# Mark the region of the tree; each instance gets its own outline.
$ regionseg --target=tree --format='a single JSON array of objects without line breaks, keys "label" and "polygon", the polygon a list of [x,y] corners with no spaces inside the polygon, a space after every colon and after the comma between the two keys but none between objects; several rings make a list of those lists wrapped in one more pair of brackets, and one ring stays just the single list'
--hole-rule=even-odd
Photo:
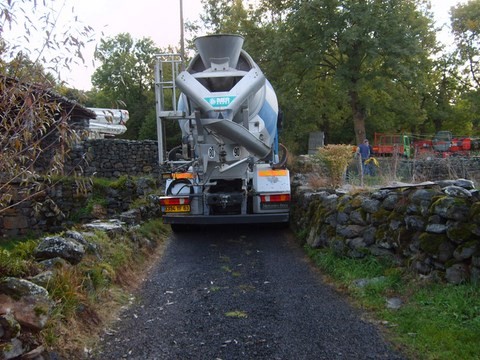
[{"label": "tree", "polygon": [[454,35],[459,53],[460,59],[466,63],[465,74],[468,74],[470,79],[475,87],[480,87],[480,0],[471,0],[464,5],[460,4],[451,8],[451,13],[452,31]]},{"label": "tree", "polygon": [[[327,79],[332,77],[347,96],[357,144],[366,137],[366,120],[373,108],[369,106],[369,92],[381,93],[390,88],[403,88],[405,92],[415,93],[417,84],[422,78],[422,72],[429,68],[430,64],[429,56],[434,48],[435,43],[434,33],[430,30],[431,19],[420,11],[418,1],[406,0],[396,0],[378,1],[370,0],[315,0],[311,1],[295,1],[280,34],[286,34],[280,42],[278,54],[285,54],[279,58],[279,65],[288,62],[297,64],[297,74],[300,81],[311,77]],[[371,88],[373,83],[382,84],[380,89]],[[408,100],[420,101],[414,96]]]},{"label": "tree", "polygon": [[128,129],[124,136],[131,139],[137,139],[141,128],[149,112],[156,107],[153,92],[153,68],[155,60],[155,55],[161,52],[148,37],[138,40],[133,39],[129,33],[123,33],[111,38],[102,40],[95,53],[95,57],[101,64],[95,71],[92,77],[92,82],[96,96],[95,106],[100,107],[117,108],[119,103],[125,105],[130,114]]},{"label": "tree", "polygon": [[[80,23],[72,16],[67,29],[60,29],[57,21],[59,14],[44,2],[34,2],[27,0],[12,0],[0,2],[0,142],[2,151],[0,155],[0,213],[31,197],[51,183],[54,175],[72,175],[64,173],[64,161],[68,151],[68,147],[78,136],[67,120],[72,111],[79,107],[61,97],[51,89],[59,82],[61,69],[82,58],[81,52],[93,33],[93,29]],[[22,194],[13,185],[20,182],[26,185]],[[38,43],[30,42],[32,38],[41,39]]]}]

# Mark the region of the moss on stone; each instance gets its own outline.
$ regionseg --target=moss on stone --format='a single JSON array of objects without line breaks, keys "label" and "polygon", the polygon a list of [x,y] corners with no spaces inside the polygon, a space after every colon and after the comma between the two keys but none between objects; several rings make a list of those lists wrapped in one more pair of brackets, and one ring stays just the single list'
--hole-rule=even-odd
[{"label": "moss on stone", "polygon": [[461,223],[456,226],[448,228],[447,231],[447,235],[449,239],[456,243],[458,243],[463,242],[467,240],[472,236],[471,229],[471,225],[468,223]]},{"label": "moss on stone", "polygon": [[431,255],[438,255],[440,245],[445,242],[449,240],[448,239],[444,234],[436,234],[426,233],[426,232],[421,234],[419,238],[420,244],[420,249],[427,253]]},{"label": "moss on stone", "polygon": [[363,196],[357,195],[350,201],[350,204],[354,209],[359,208],[364,200],[364,198]]},{"label": "moss on stone", "polygon": [[476,202],[470,206],[470,219],[474,222],[480,223],[480,202]]},{"label": "moss on stone", "polygon": [[371,217],[372,223],[377,224],[387,223],[388,219],[392,212],[388,210],[381,208],[380,209],[371,215]]}]

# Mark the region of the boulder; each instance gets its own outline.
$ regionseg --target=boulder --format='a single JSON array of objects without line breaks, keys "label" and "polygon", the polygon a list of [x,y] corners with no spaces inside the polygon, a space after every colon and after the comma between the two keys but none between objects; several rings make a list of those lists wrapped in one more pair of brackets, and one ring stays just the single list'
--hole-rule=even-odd
[{"label": "boulder", "polygon": [[464,198],[468,198],[472,197],[472,194],[466,189],[465,188],[453,185],[452,186],[448,186],[443,189],[443,190],[446,194],[450,196]]},{"label": "boulder", "polygon": [[125,228],[124,227],[125,223],[117,219],[109,219],[111,220],[99,221],[97,220],[90,223],[84,225],[84,227],[90,230],[97,230],[112,234],[120,234],[125,232]]},{"label": "boulder", "polygon": [[475,187],[474,182],[470,180],[464,179],[458,179],[454,181],[454,185],[469,190],[473,190]]},{"label": "boulder", "polygon": [[49,296],[48,291],[44,288],[24,279],[20,279],[9,277],[0,280],[0,314],[12,314],[21,325],[36,331],[43,329],[49,318],[54,305]]},{"label": "boulder", "polygon": [[62,237],[59,236],[45,237],[39,244],[35,250],[35,255],[36,259],[41,260],[56,258],[58,257],[64,259],[70,263],[74,265],[79,263],[82,259],[85,254],[85,250],[83,246],[75,240]]}]

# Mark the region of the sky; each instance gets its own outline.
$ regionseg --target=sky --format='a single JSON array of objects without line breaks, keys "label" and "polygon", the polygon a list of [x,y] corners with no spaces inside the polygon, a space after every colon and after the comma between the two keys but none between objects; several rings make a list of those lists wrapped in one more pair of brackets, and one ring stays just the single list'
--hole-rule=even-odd
[{"label": "sky", "polygon": [[[158,47],[165,48],[170,45],[177,47],[180,41],[180,0],[51,0],[56,4],[60,5],[65,2],[61,15],[60,21],[67,21],[72,18],[70,9],[74,7],[74,13],[82,23],[92,26],[95,30],[97,40],[89,44],[83,52],[85,64],[72,67],[71,71],[62,71],[62,80],[66,81],[69,86],[87,91],[91,86],[90,78],[98,64],[92,64],[95,45],[103,37],[112,37],[122,32],[129,32],[135,40],[145,37],[151,38]],[[431,0],[437,26],[444,24],[449,24],[449,9],[459,3],[465,3],[467,0]],[[202,7],[201,0],[183,0],[183,12],[185,21],[198,20]],[[448,44],[450,42],[448,25],[439,36],[442,41]]]}]

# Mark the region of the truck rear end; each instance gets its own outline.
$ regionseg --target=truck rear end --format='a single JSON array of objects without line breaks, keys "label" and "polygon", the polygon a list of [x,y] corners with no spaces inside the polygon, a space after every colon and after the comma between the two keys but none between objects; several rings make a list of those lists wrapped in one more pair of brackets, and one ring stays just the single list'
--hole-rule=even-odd
[{"label": "truck rear end", "polygon": [[[162,62],[157,63],[157,91],[159,131],[163,129],[162,122],[174,120],[178,121],[182,134],[182,144],[167,154],[165,180],[165,196],[160,198],[164,222],[172,224],[175,229],[187,224],[264,223],[278,222],[287,223],[289,219],[290,187],[289,171],[285,167],[287,152],[278,142],[278,104],[274,90],[252,58],[242,48],[244,38],[234,35],[213,35],[196,39],[195,43],[198,51],[187,69],[177,75],[172,71],[176,80],[170,84],[163,79]],[[165,110],[163,88],[179,88],[181,92],[178,103],[172,105],[173,109]],[[163,146],[159,146],[159,153],[163,152]],[[159,132],[159,139],[164,138]]]}]

